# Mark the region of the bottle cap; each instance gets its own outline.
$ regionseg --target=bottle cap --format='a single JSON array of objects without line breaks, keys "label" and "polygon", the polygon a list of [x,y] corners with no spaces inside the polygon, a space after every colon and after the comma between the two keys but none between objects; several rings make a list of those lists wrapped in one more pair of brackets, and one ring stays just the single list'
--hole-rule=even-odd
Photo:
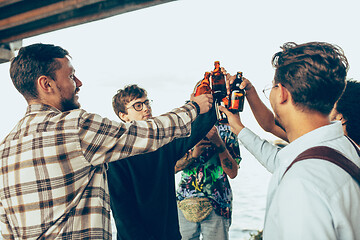
[{"label": "bottle cap", "polygon": [[236,78],[237,77],[238,78],[242,78],[243,74],[240,70],[239,72],[238,70]]}]

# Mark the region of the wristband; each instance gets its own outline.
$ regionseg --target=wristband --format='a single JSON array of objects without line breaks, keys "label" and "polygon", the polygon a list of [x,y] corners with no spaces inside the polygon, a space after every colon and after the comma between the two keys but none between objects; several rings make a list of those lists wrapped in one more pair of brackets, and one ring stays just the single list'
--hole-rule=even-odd
[{"label": "wristband", "polygon": [[200,106],[198,105],[199,104],[194,101],[191,101],[191,103],[195,106],[198,116],[200,113]]}]

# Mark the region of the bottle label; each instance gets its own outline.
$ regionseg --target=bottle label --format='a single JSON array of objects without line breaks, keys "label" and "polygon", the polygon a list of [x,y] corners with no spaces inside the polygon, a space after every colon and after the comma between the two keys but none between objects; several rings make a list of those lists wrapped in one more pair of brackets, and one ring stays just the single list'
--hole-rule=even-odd
[{"label": "bottle label", "polygon": [[242,111],[243,110],[244,100],[244,96],[243,92],[232,92],[231,99],[231,103],[229,109],[230,110],[238,111]]},{"label": "bottle label", "polygon": [[218,108],[219,105],[226,107],[226,106],[223,101],[220,101],[216,100],[215,104],[217,119],[219,124],[223,124],[228,123],[227,117],[225,113],[221,112]]},{"label": "bottle label", "polygon": [[231,109],[238,109],[239,107],[239,99],[234,99],[233,101],[232,99],[231,105]]}]

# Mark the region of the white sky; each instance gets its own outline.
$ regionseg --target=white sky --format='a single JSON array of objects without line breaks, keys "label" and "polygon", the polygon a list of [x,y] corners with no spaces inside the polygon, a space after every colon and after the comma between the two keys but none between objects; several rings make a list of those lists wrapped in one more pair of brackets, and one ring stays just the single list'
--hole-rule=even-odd
[{"label": "white sky", "polygon": [[[304,0],[300,1],[284,0],[221,0],[180,0],[69,28],[29,38],[23,41],[24,46],[39,42],[59,45],[70,51],[77,75],[83,83],[80,93],[80,102],[85,110],[96,113],[114,120],[117,119],[112,109],[111,99],[117,90],[127,84],[137,83],[148,91],[149,98],[154,100],[153,111],[154,115],[159,115],[183,104],[188,98],[195,83],[203,77],[204,72],[213,70],[213,61],[217,60],[232,74],[243,70],[244,76],[252,81],[265,103],[268,104],[261,91],[266,84],[271,83],[274,72],[270,63],[272,56],[284,42],[293,41],[299,43],[311,41],[324,41],[336,44],[343,48],[350,63],[349,77],[360,81],[360,36],[358,29],[360,18],[358,0]],[[13,86],[9,76],[9,63],[0,64],[0,100],[3,114],[0,120],[0,139],[2,139],[25,113],[26,102]],[[263,134],[255,122],[246,103],[242,118],[244,123],[257,133]]]}]

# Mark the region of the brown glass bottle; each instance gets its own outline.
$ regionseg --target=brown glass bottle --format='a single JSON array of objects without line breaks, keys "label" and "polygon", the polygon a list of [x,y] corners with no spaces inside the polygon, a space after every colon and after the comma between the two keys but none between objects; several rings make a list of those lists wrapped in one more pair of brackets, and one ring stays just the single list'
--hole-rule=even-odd
[{"label": "brown glass bottle", "polygon": [[214,64],[215,68],[214,69],[211,73],[211,86],[213,93],[214,98],[220,100],[224,98],[227,94],[225,79],[225,77],[223,73],[221,72],[220,63],[219,61],[215,61]]},{"label": "brown glass bottle", "polygon": [[240,89],[240,86],[243,80],[242,72],[237,72],[236,77],[236,78],[231,86],[231,91],[228,108],[232,113],[242,112],[243,110],[245,97],[245,93],[244,89]]},{"label": "brown glass bottle", "polygon": [[228,123],[228,120],[226,114],[222,112],[218,109],[218,106],[222,106],[224,107],[228,106],[228,104],[229,100],[227,96],[220,100],[218,99],[215,100],[215,109],[217,117],[218,123],[220,124],[224,124]]},{"label": "brown glass bottle", "polygon": [[211,94],[212,92],[212,90],[210,86],[210,72],[205,72],[203,80],[196,86],[195,91],[195,96],[198,96],[202,94]]}]

